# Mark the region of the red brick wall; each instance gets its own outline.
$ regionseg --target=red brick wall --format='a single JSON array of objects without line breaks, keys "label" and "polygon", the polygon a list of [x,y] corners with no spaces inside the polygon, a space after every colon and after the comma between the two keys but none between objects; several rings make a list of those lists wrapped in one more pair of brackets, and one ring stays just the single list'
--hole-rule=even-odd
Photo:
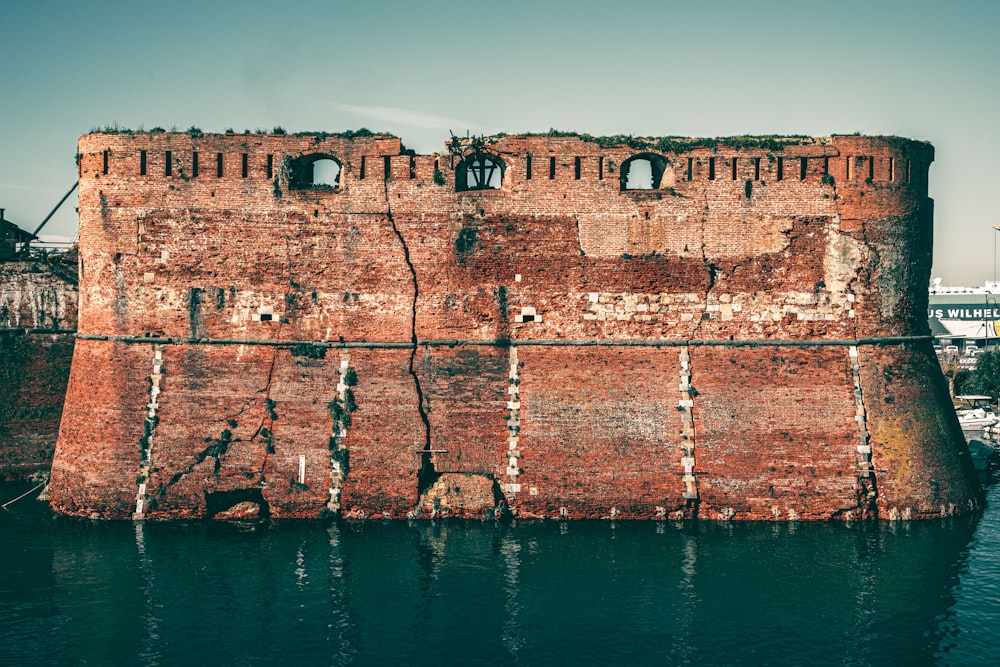
[{"label": "red brick wall", "polygon": [[77,291],[75,283],[75,253],[56,256],[53,261],[9,262],[0,264],[0,479],[19,480],[47,472],[50,467],[56,443],[73,350],[73,335],[77,322]]},{"label": "red brick wall", "polygon": [[[859,493],[856,463],[869,435],[858,424],[855,385],[872,381],[854,367],[847,343],[863,336],[923,336],[931,218],[925,173],[934,153],[928,145],[895,138],[844,137],[792,140],[618,142],[571,137],[489,137],[481,147],[505,169],[500,190],[455,192],[456,169],[474,146],[455,144],[456,155],[410,156],[393,137],[142,134],[91,134],[81,138],[81,334],[106,339],[89,341],[78,366],[133,353],[135,336],[160,346],[164,368],[146,494],[160,494],[148,516],[202,515],[208,494],[258,489],[276,516],[317,516],[328,507],[350,516],[407,516],[436,475],[447,475],[449,494],[462,493],[462,476],[493,481],[496,500],[525,515],[782,519],[863,516],[872,512],[865,492]],[[124,434],[150,430],[145,404],[96,423],[81,416],[87,402],[144,394],[151,369],[85,395],[75,371],[55,469],[61,470],[54,506],[62,512],[124,514],[122,506],[98,498],[128,495],[111,481],[139,460],[77,459]],[[977,490],[961,459],[961,444],[951,432],[946,442],[912,450],[917,458],[940,458],[952,477],[944,497],[964,509]],[[291,189],[286,161],[313,154],[333,156],[344,166],[336,189]],[[664,168],[658,190],[621,191],[621,169],[636,154],[651,156]],[[350,422],[341,434],[327,404],[345,400],[345,363],[356,373]],[[923,341],[915,352],[892,343],[913,384],[936,369],[914,362],[930,345]],[[90,474],[109,487],[81,505],[66,491]],[[950,425],[948,410],[936,393],[919,420]],[[871,447],[896,446],[881,434],[882,410],[870,413]],[[911,486],[902,504],[924,513],[930,492]],[[329,346],[323,359],[305,356],[312,342]],[[827,347],[795,347],[800,340],[834,343]],[[297,483],[301,455],[306,458],[306,483]],[[346,476],[338,472],[337,456],[348,457]],[[880,363],[861,355],[866,374]],[[223,153],[223,176],[216,176],[216,154]],[[199,174],[191,173],[193,152],[199,154]]]}]

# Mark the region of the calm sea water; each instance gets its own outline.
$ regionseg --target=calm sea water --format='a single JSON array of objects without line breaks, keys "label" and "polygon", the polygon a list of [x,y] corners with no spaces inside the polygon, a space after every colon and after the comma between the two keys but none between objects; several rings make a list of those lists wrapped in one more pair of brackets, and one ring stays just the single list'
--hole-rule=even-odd
[{"label": "calm sea water", "polygon": [[[0,515],[0,665],[77,664],[576,665],[696,664],[701,665],[842,665],[1000,665],[1000,485],[992,485],[984,514],[938,521],[891,524],[742,524],[646,522],[386,523],[282,522],[253,530],[203,523],[99,523],[50,517],[42,505],[24,499]],[[0,502],[13,498],[28,487],[0,485]]]}]

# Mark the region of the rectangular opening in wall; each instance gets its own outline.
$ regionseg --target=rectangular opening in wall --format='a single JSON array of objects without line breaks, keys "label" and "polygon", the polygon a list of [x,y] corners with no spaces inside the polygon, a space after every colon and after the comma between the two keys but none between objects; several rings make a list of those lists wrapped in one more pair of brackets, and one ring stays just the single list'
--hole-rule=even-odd
[{"label": "rectangular opening in wall", "polygon": [[266,162],[267,178],[269,179],[273,178],[273,155],[268,153]]},{"label": "rectangular opening in wall", "polygon": [[109,151],[104,149],[103,154],[103,174],[109,174]]},{"label": "rectangular opening in wall", "polygon": [[165,176],[172,176],[172,151],[165,151]]},{"label": "rectangular opening in wall", "polygon": [[603,156],[598,158],[598,174],[599,180],[603,180],[604,178]]},{"label": "rectangular opening in wall", "polygon": [[760,178],[760,171],[761,157],[754,157],[754,180],[759,182]]},{"label": "rectangular opening in wall", "polygon": [[800,180],[805,180],[807,172],[807,163],[808,157],[800,157]]},{"label": "rectangular opening in wall", "polygon": [[869,181],[874,180],[874,173],[875,157],[869,157],[869,163],[868,176],[867,178]]},{"label": "rectangular opening in wall", "polygon": [[889,172],[888,179],[890,182],[894,181],[895,173],[894,157],[890,157],[888,160],[888,166]]},{"label": "rectangular opening in wall", "polygon": [[244,152],[241,156],[241,178],[248,178],[248,154]]},{"label": "rectangular opening in wall", "polygon": [[556,158],[554,157],[550,157],[549,174],[549,178],[550,180],[555,178],[556,170]]},{"label": "rectangular opening in wall", "polygon": [[738,164],[738,158],[733,156],[731,167],[731,180],[737,180]]},{"label": "rectangular opening in wall", "polygon": [[783,181],[783,176],[784,158],[780,156],[777,159],[777,172],[776,181]]},{"label": "rectangular opening in wall", "polygon": [[709,180],[715,180],[715,167],[716,157],[709,157]]},{"label": "rectangular opening in wall", "polygon": [[411,154],[409,162],[409,177],[411,180],[416,178],[416,164],[415,157]]},{"label": "rectangular opening in wall", "polygon": [[850,181],[852,177],[852,172],[851,167],[852,157],[847,155],[846,159],[846,163],[845,180]]},{"label": "rectangular opening in wall", "polygon": [[531,180],[532,176],[532,159],[530,154],[527,154],[525,162],[525,176],[526,180]]},{"label": "rectangular opening in wall", "polygon": [[198,177],[198,152],[192,152],[192,177]]},{"label": "rectangular opening in wall", "polygon": [[391,161],[390,156],[384,156],[383,159],[384,176],[384,180],[388,181],[391,177]]},{"label": "rectangular opening in wall", "polygon": [[689,157],[687,160],[686,179],[687,181],[691,181],[693,178],[693,158]]},{"label": "rectangular opening in wall", "polygon": [[581,157],[575,157],[574,174],[574,178],[578,181],[581,177]]},{"label": "rectangular opening in wall", "polygon": [[362,156],[361,158],[359,172],[359,180],[364,180],[366,176],[366,157]]},{"label": "rectangular opening in wall", "polygon": [[217,177],[222,178],[224,172],[223,157],[223,153],[217,153]]},{"label": "rectangular opening in wall", "polygon": [[145,176],[147,172],[147,150],[140,150],[140,175]]}]

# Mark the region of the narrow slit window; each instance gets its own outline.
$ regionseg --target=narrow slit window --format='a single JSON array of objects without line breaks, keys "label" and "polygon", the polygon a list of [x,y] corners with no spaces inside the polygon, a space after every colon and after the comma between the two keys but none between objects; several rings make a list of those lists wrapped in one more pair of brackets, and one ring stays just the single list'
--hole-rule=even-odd
[{"label": "narrow slit window", "polygon": [[807,173],[807,163],[808,157],[801,157],[800,160],[800,175],[799,173],[800,180],[805,180]]},{"label": "narrow slit window", "polygon": [[760,170],[761,158],[757,156],[754,160],[754,180],[759,182],[760,178]]},{"label": "narrow slit window", "polygon": [[693,178],[693,158],[689,157],[687,160],[686,181],[691,181]]},{"label": "narrow slit window", "polygon": [[733,156],[731,164],[731,180],[737,180],[738,164],[738,158]]},{"label": "narrow slit window", "polygon": [[360,163],[359,176],[359,180],[364,180],[366,176],[366,157],[362,155]]},{"label": "narrow slit window", "polygon": [[709,157],[709,180],[715,180],[715,169],[716,157]]},{"label": "narrow slit window", "polygon": [[165,176],[172,176],[172,151],[165,151]]},{"label": "narrow slit window", "polygon": [[556,158],[554,157],[550,157],[549,174],[549,180],[555,179],[556,169]]},{"label": "narrow slit window", "polygon": [[198,177],[198,152],[192,152],[192,177]]},{"label": "narrow slit window", "polygon": [[268,154],[266,162],[267,178],[269,179],[273,178],[273,154]]},{"label": "narrow slit window", "polygon": [[244,152],[241,156],[241,178],[248,178],[248,154]]},{"label": "narrow slit window", "polygon": [[598,174],[599,180],[604,180],[604,175],[603,156],[598,158]]},{"label": "narrow slit window", "polygon": [[895,171],[894,158],[890,157],[888,160],[889,176],[889,180],[890,182],[894,181],[895,175]]},{"label": "narrow slit window", "polygon": [[846,169],[845,180],[850,181],[852,177],[851,168],[852,157],[847,155],[846,160]]},{"label": "narrow slit window", "polygon": [[103,174],[109,174],[109,151],[104,149],[103,154]]},{"label": "narrow slit window", "polygon": [[140,175],[145,176],[147,172],[147,150],[140,150]]},{"label": "narrow slit window", "polygon": [[384,156],[383,158],[384,180],[389,181],[391,178],[391,160],[390,156]]},{"label": "narrow slit window", "polygon": [[874,180],[875,157],[873,156],[869,158],[869,162],[868,179],[869,181]]},{"label": "narrow slit window", "polygon": [[224,172],[223,153],[217,153],[217,177],[222,178]]},{"label": "narrow slit window", "polygon": [[411,180],[416,178],[416,162],[415,157],[411,155],[409,162],[409,177]]},{"label": "narrow slit window", "polygon": [[777,159],[777,174],[776,178],[779,182],[783,180],[784,158],[780,156]]},{"label": "narrow slit window", "polygon": [[577,156],[575,159],[574,172],[574,176],[576,180],[580,180],[581,176],[581,157]]},{"label": "narrow slit window", "polygon": [[526,180],[531,180],[532,176],[532,159],[530,153],[526,157],[526,170],[525,174]]}]

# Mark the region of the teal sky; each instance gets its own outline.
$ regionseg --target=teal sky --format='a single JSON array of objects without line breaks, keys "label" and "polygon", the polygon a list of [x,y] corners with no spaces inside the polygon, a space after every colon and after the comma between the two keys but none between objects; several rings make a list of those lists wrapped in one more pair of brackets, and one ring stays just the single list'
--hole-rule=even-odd
[{"label": "teal sky", "polygon": [[[602,1],[415,2],[368,0],[281,3],[253,0],[156,3],[144,2],[32,0],[6,3],[0,15],[3,55],[0,61],[0,202],[8,218],[31,232],[74,182],[77,136],[112,123],[135,129],[198,127],[207,132],[282,127],[290,131],[368,129],[390,131],[420,153],[440,151],[449,134],[570,130],[599,134],[722,136],[738,134],[893,134],[932,142],[938,155],[929,175],[935,206],[935,273],[947,284],[979,284],[993,277],[1000,149],[1000,3],[964,0],[729,1],[700,2]],[[44,231],[73,237],[77,226],[74,210],[68,203]]]}]

